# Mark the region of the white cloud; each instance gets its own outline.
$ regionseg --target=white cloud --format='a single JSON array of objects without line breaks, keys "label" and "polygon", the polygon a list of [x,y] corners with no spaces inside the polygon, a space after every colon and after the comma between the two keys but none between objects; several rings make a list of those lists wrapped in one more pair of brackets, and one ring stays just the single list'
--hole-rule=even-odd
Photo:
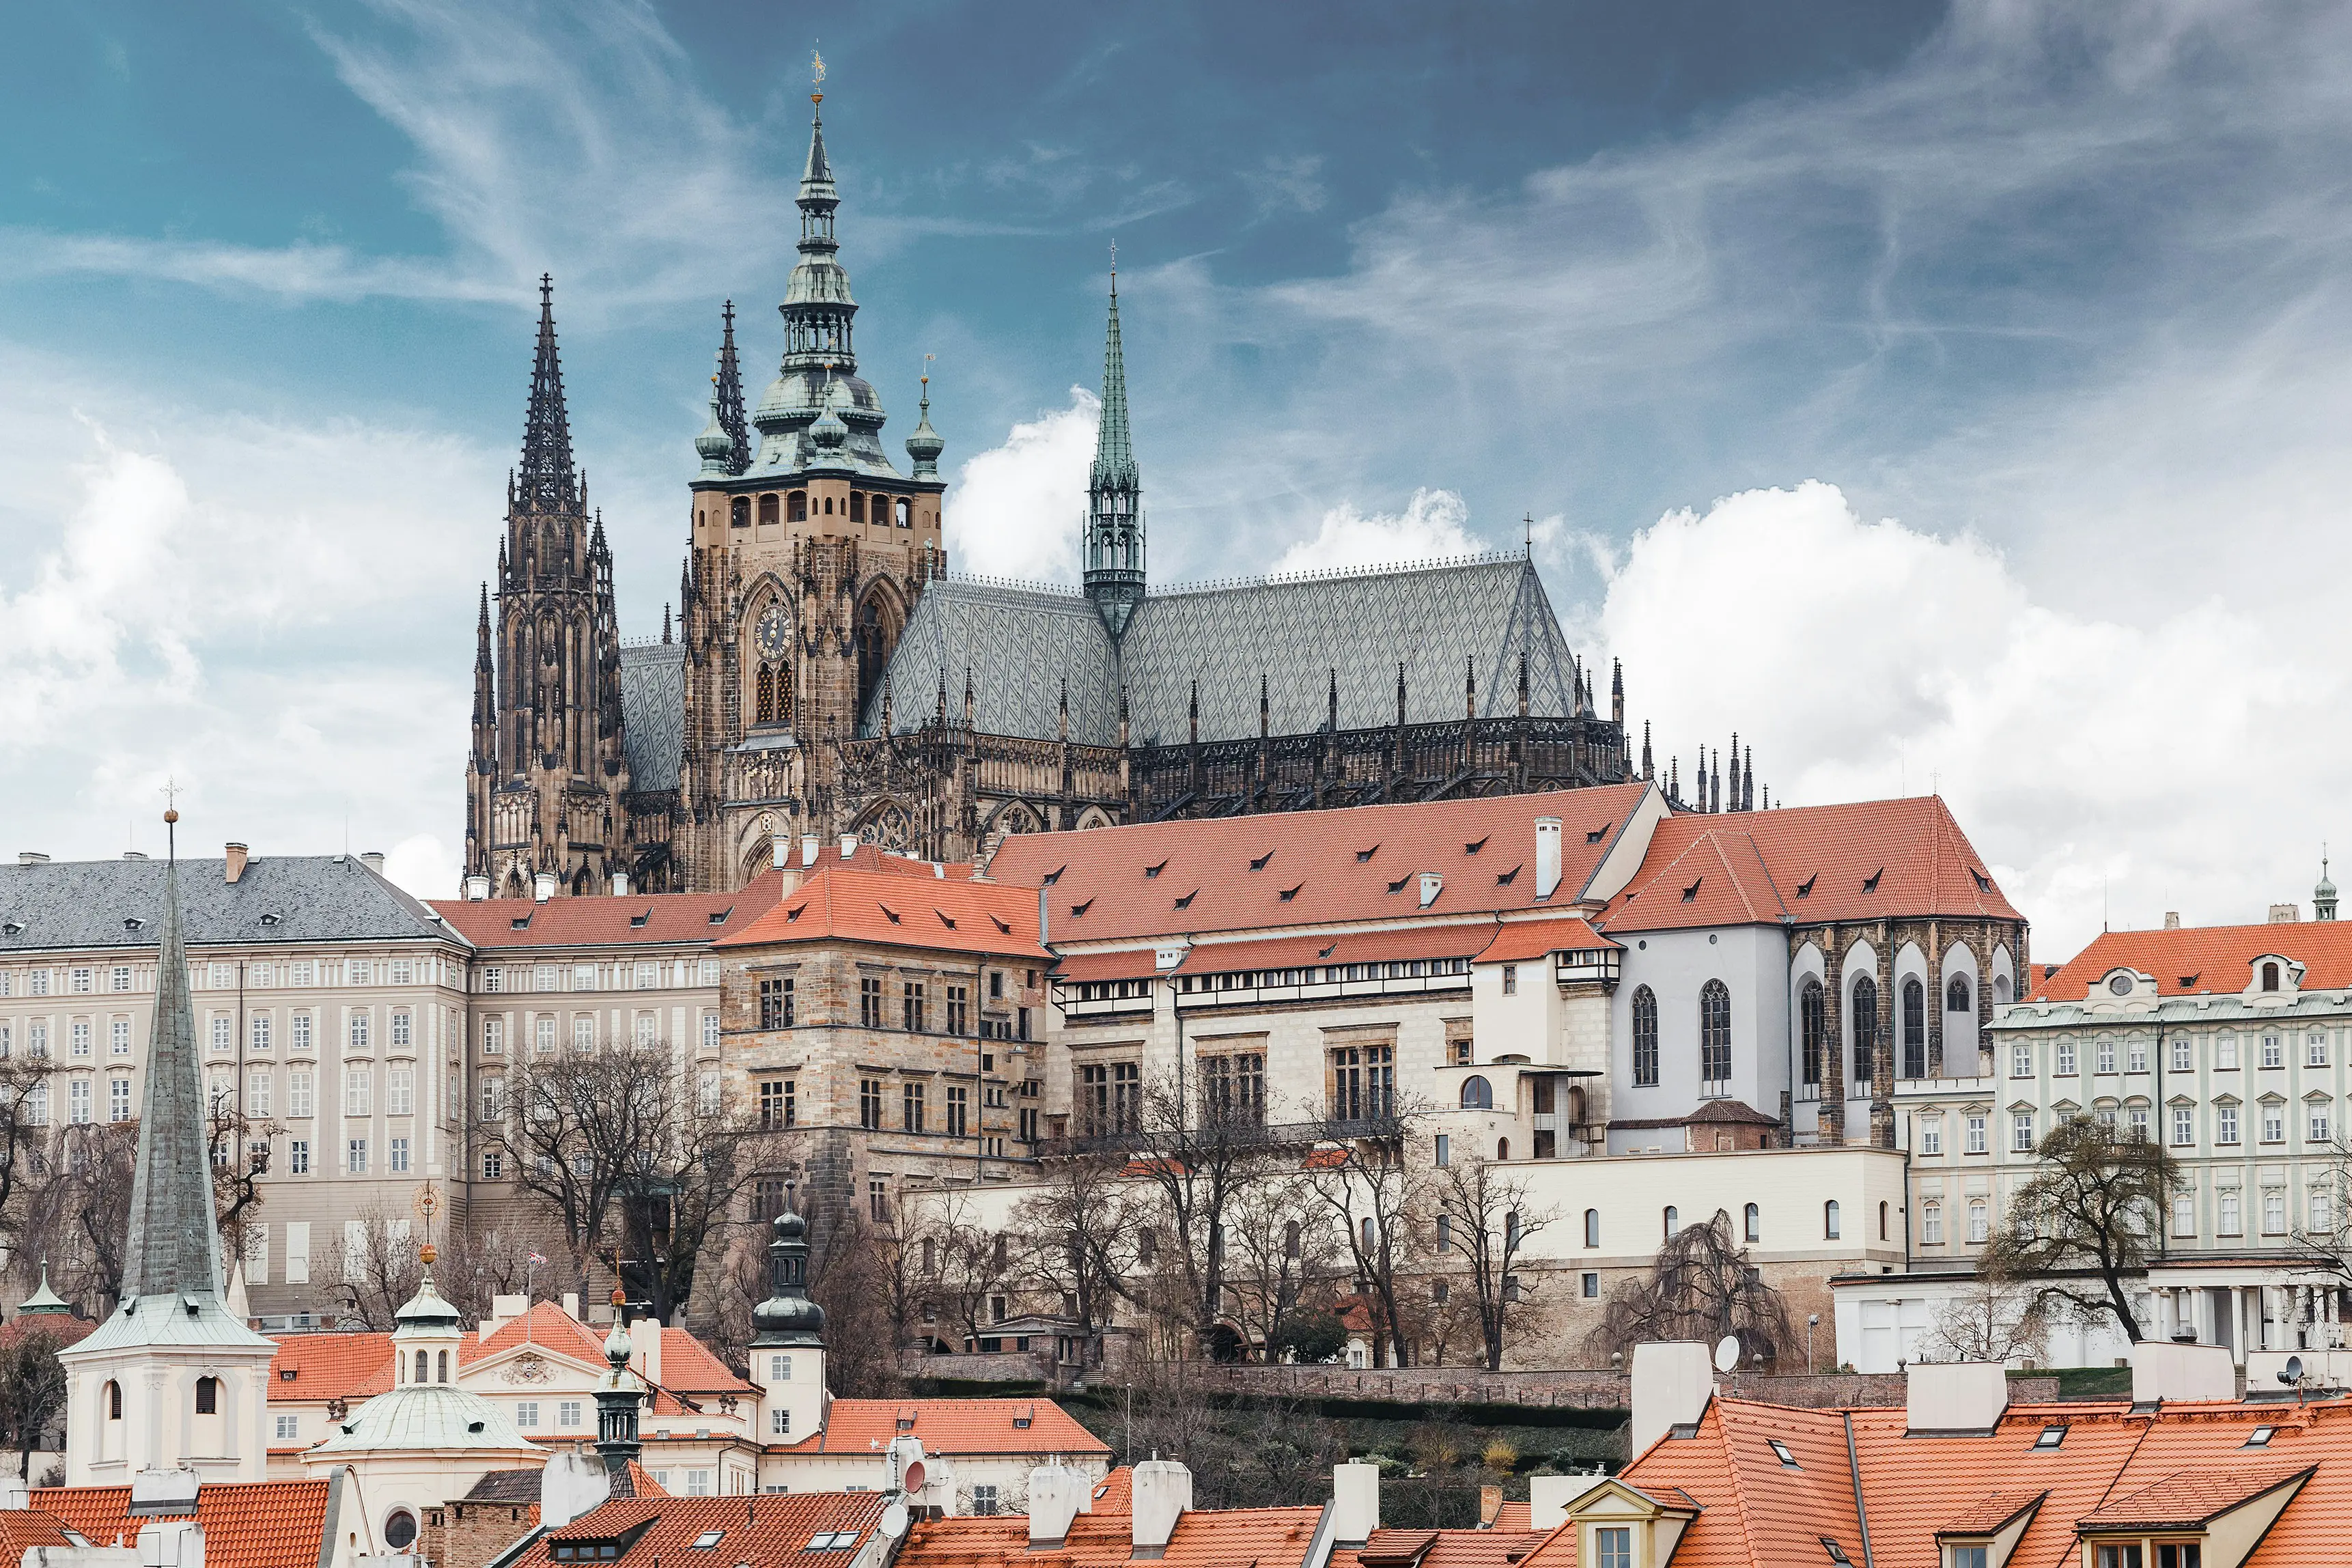
[{"label": "white cloud", "polygon": [[[2341,710],[2347,688],[2340,660],[2279,605],[2252,614],[2213,598],[2112,616],[2096,595],[2036,595],[1984,541],[1861,521],[1833,486],[1810,483],[1727,497],[1702,514],[1678,510],[1636,534],[1608,585],[1600,622],[1611,653],[1625,658],[1634,711],[1654,718],[1658,766],[1678,753],[1687,780],[1697,745],[1724,746],[1736,728],[1777,800],[1800,805],[1940,790],[2034,928],[2042,957],[2070,954],[2110,917],[2116,925],[2153,925],[2171,908],[2194,923],[2261,920],[2270,900],[2307,898],[2333,799],[2326,782],[2352,770],[2352,739],[2317,718]],[[2260,811],[2224,807],[2259,797]]]},{"label": "white cloud", "polygon": [[1329,194],[1318,177],[1325,161],[1320,155],[1307,154],[1285,155],[1269,155],[1256,171],[1244,171],[1241,178],[1264,215],[1288,209],[1307,215],[1320,210],[1328,202]]},{"label": "white cloud", "polygon": [[1457,556],[1480,551],[1483,545],[1467,531],[1468,511],[1461,497],[1446,489],[1416,489],[1402,514],[1365,514],[1347,501],[1324,512],[1315,537],[1292,543],[1274,563],[1274,572],[1351,568]]},{"label": "white cloud", "polygon": [[1083,387],[1072,386],[1069,405],[1014,425],[1003,445],[976,455],[963,464],[945,508],[950,560],[958,571],[1028,581],[1075,582],[1078,578],[1088,476],[1096,441],[1100,400]]}]

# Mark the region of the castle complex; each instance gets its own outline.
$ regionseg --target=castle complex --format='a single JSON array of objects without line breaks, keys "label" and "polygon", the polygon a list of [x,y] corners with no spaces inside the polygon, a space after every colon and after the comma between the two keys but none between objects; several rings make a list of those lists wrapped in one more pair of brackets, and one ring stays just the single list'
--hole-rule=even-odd
[{"label": "castle complex", "polygon": [[[1006,585],[949,575],[940,454],[925,394],[902,473],[884,449],[881,399],[856,370],[854,300],[834,233],[838,199],[819,119],[799,188],[799,256],[781,310],[786,333],[779,373],[747,416],[730,305],[693,480],[678,621],[656,642],[624,647],[616,631],[611,551],[572,458],[549,282],[545,279],[522,460],[512,477],[496,586],[481,597],[465,849],[469,895],[733,889],[770,867],[792,839],[844,835],[938,859],[985,858],[1008,833],[1589,786],[1632,777],[1620,670],[1601,711],[1591,679],[1568,647],[1532,563],[1517,555],[1154,592],[1148,579],[1142,485],[1132,446],[1114,276],[1079,589]],[[1731,798],[1743,800],[1742,758],[1734,748]]]}]

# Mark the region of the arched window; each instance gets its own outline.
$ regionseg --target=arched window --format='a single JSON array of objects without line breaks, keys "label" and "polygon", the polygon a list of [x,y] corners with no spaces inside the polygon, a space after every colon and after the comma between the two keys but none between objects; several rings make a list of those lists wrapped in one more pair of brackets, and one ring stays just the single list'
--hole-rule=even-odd
[{"label": "arched window", "polygon": [[898,498],[895,503],[895,515],[897,527],[907,528],[911,526],[911,510],[909,502],[906,498]]},{"label": "arched window", "polygon": [[1655,996],[1647,984],[1637,987],[1632,1001],[1633,1082],[1637,1086],[1655,1086],[1659,1080],[1659,1057],[1657,1007]]},{"label": "arched window", "polygon": [[[758,501],[758,521],[763,525],[772,525],[778,521],[779,497],[772,493],[760,495]],[[803,516],[800,495],[796,492],[793,500],[793,521],[803,521]]]},{"label": "arched window", "polygon": [[1992,1001],[1995,1005],[2005,1005],[2011,999],[2011,980],[2007,974],[1997,974],[1992,981],[1993,990]]},{"label": "arched window", "polygon": [[218,1413],[219,1379],[205,1375],[197,1380],[194,1390],[194,1412],[199,1415],[215,1415]]},{"label": "arched window", "polygon": [[[788,498],[788,513],[790,521],[805,522],[809,516],[807,493],[802,490],[794,490]],[[764,521],[772,521],[766,511],[766,503],[771,498],[762,497]]]},{"label": "arched window", "polygon": [[415,1367],[412,1382],[421,1384],[427,1382],[428,1352],[419,1348],[415,1354]]},{"label": "arched window", "polygon": [[1729,1093],[1731,1072],[1731,1010],[1728,988],[1719,980],[1709,980],[1702,989],[1699,1001],[1700,1072],[1702,1095],[1722,1095]]},{"label": "arched window", "polygon": [[745,496],[737,496],[731,499],[730,509],[730,527],[749,527],[751,521],[751,500]]},{"label": "arched window", "polygon": [[1926,1012],[1923,983],[1915,976],[1904,980],[1901,990],[1902,1010],[1902,1056],[1903,1076],[1909,1079],[1926,1079],[1927,1071]]},{"label": "arched window", "polygon": [[417,1521],[414,1513],[405,1509],[395,1509],[386,1520],[383,1533],[384,1543],[395,1552],[404,1552],[415,1541],[418,1533]]},{"label": "arched window", "polygon": [[1662,1215],[1662,1235],[1666,1239],[1671,1240],[1679,1229],[1678,1209],[1672,1205],[1664,1208]]},{"label": "arched window", "polygon": [[1589,1248],[1597,1248],[1601,1244],[1601,1220],[1598,1209],[1587,1209],[1584,1215],[1584,1246]]},{"label": "arched window", "polygon": [[1520,1241],[1520,1223],[1518,1211],[1513,1209],[1506,1213],[1504,1232],[1506,1249],[1516,1249]]},{"label": "arched window", "polygon": [[435,1382],[445,1384],[448,1383],[448,1352],[445,1350],[436,1352],[436,1373]]},{"label": "arched window", "polygon": [[2262,989],[2265,992],[2273,992],[2280,989],[2280,967],[2275,962],[2266,962],[2262,967]]},{"label": "arched window", "polygon": [[1858,1091],[1866,1091],[1874,1078],[1877,1042],[1876,1036],[1878,995],[1874,979],[1866,974],[1857,978],[1853,988],[1853,1076],[1848,1087],[1849,1095]]},{"label": "arched window", "polygon": [[1883,1201],[1878,1205],[1878,1232],[1880,1241],[1888,1240],[1889,1205]]},{"label": "arched window", "polygon": [[758,669],[755,684],[755,724],[770,723],[773,718],[775,691],[774,673],[772,668],[764,664]]},{"label": "arched window", "polygon": [[1441,1213],[1436,1219],[1435,1244],[1437,1251],[1444,1252],[1451,1250],[1453,1240],[1452,1215]]},{"label": "arched window", "polygon": [[1497,1141],[1497,1150],[1496,1157],[1498,1162],[1507,1161],[1509,1157],[1509,1142],[1507,1138],[1502,1138]]},{"label": "arched window", "polygon": [[1973,1011],[1970,984],[1965,974],[1954,973],[1948,982],[1946,992],[1946,1012],[1950,1013],[1969,1013]]},{"label": "arched window", "polygon": [[108,1419],[112,1420],[121,1420],[123,1414],[122,1390],[119,1383],[110,1381],[106,1386],[107,1393]]},{"label": "arched window", "polygon": [[1460,1090],[1460,1105],[1463,1110],[1491,1110],[1493,1102],[1491,1087],[1485,1076],[1474,1074],[1465,1079]]},{"label": "arched window", "polygon": [[1825,1239],[1834,1240],[1841,1239],[1842,1229],[1841,1208],[1838,1200],[1829,1200],[1824,1204],[1823,1219]]},{"label": "arched window", "polygon": [[1824,993],[1820,981],[1808,977],[1800,989],[1799,1014],[1801,1039],[1801,1080],[1803,1086],[1817,1090],[1822,1080],[1824,1021]]},{"label": "arched window", "polygon": [[862,524],[866,519],[866,501],[863,493],[853,492],[848,499],[849,517],[852,522]]},{"label": "arched window", "polygon": [[1375,1248],[1373,1220],[1367,1215],[1360,1221],[1360,1235],[1361,1247],[1369,1256]]},{"label": "arched window", "polygon": [[1760,1206],[1753,1202],[1746,1204],[1744,1210],[1744,1238],[1747,1243],[1760,1242]]},{"label": "arched window", "polygon": [[896,637],[895,620],[879,596],[869,598],[858,612],[855,638],[858,687],[858,700],[861,710],[881,679]]}]

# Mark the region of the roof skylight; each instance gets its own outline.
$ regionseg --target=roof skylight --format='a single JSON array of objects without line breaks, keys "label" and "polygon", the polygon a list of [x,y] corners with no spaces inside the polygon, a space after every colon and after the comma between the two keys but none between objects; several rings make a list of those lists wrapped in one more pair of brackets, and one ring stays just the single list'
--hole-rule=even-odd
[{"label": "roof skylight", "polygon": [[723,1530],[715,1529],[703,1531],[695,1538],[691,1544],[694,1548],[706,1550],[715,1547],[723,1540],[725,1533]]},{"label": "roof skylight", "polygon": [[2032,1447],[2038,1450],[2049,1450],[2057,1448],[2063,1444],[2068,1428],[2064,1424],[2051,1424],[2045,1426],[2036,1438]]},{"label": "roof skylight", "polygon": [[1781,1465],[1785,1468],[1795,1469],[1801,1468],[1785,1443],[1777,1438],[1767,1438],[1768,1445]]}]

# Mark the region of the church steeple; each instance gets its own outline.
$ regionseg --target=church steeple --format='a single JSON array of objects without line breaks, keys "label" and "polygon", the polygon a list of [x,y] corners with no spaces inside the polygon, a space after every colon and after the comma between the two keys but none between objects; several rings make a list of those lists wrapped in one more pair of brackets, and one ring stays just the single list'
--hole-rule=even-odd
[{"label": "church steeple", "polygon": [[122,1274],[123,1300],[152,1295],[220,1294],[224,1285],[206,1141],[207,1126],[182,924],[175,858],[165,867],[154,1009]]},{"label": "church steeple", "polygon": [[551,304],[551,275],[543,274],[541,282],[541,308],[517,496],[521,510],[574,511],[583,501],[574,468]]},{"label": "church steeple", "polygon": [[1132,452],[1114,263],[1110,290],[1097,445],[1089,479],[1089,512],[1084,554],[1083,587],[1114,637],[1120,637],[1145,594],[1145,524],[1141,507],[1139,473]]}]

